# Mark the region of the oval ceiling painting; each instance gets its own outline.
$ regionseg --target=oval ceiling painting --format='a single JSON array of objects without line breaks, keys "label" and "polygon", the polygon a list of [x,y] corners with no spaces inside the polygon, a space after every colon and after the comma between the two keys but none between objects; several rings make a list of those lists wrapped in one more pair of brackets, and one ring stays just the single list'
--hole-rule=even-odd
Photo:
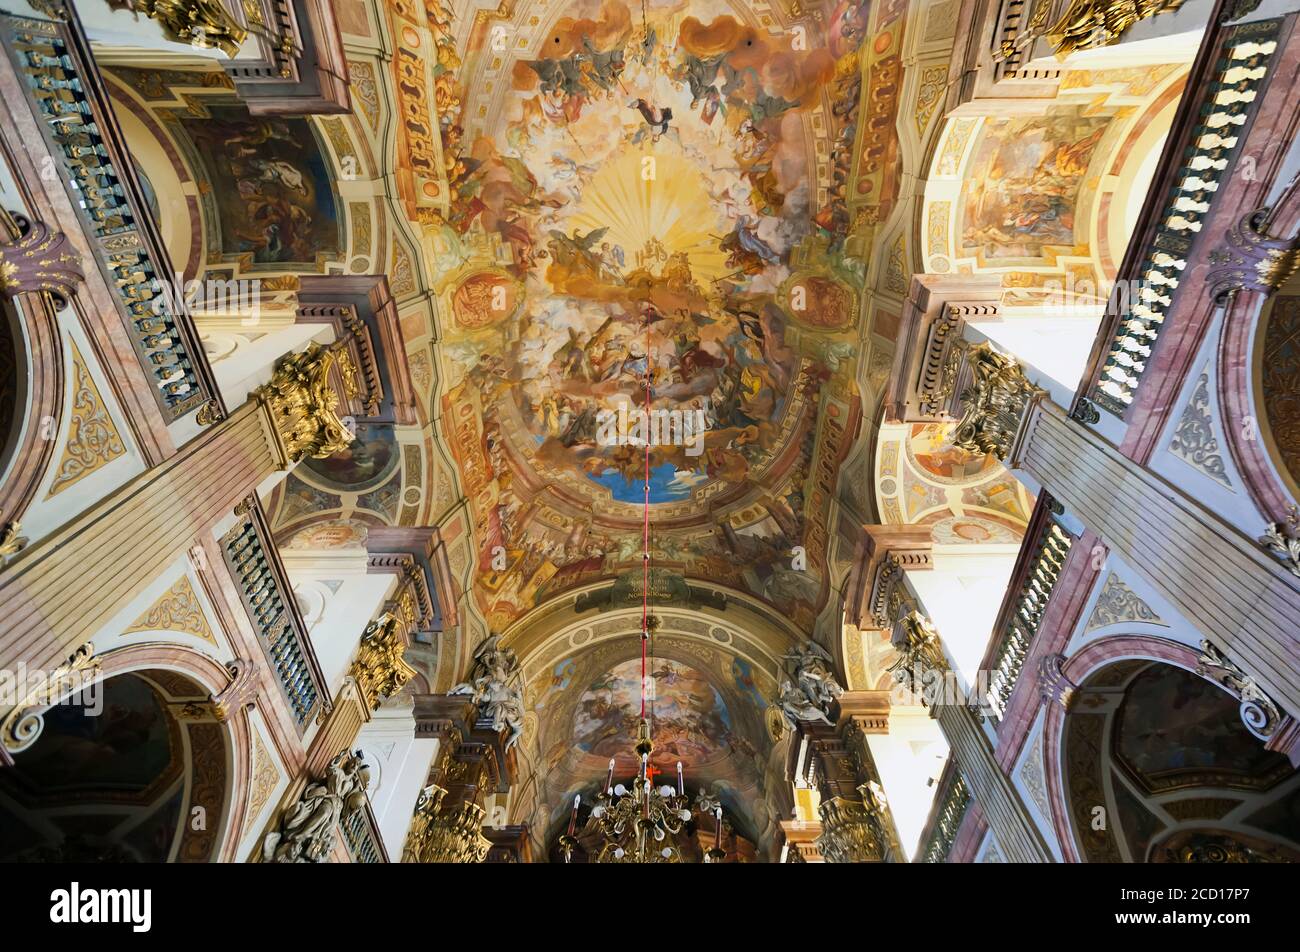
[{"label": "oval ceiling painting", "polygon": [[[648,482],[660,557],[684,575],[711,579],[773,601],[786,613],[812,619],[824,588],[816,567],[803,589],[792,591],[779,568],[825,514],[805,499],[820,419],[844,412],[833,438],[852,424],[853,364],[826,354],[843,352],[862,283],[863,261],[847,255],[846,169],[836,164],[855,140],[861,69],[857,21],[841,9],[832,44],[822,29],[793,32],[762,23],[744,3],[581,0],[563,7],[535,39],[485,56],[490,35],[476,38],[456,81],[476,104],[450,131],[452,196],[436,264],[450,267],[443,296],[456,328],[445,345],[452,362],[445,410],[459,425],[452,443],[488,540],[479,553],[484,607],[492,624],[504,624],[532,606],[566,567],[606,552],[604,572],[618,571],[617,540],[640,523]],[[493,281],[478,277],[488,256],[501,270]],[[839,407],[823,406],[833,378]]]}]

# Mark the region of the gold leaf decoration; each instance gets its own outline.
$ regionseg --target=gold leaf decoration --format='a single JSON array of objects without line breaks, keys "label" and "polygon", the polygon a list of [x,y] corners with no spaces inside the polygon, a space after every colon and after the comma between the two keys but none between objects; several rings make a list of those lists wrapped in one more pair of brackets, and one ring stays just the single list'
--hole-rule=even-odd
[{"label": "gold leaf decoration", "polygon": [[280,774],[274,762],[266,750],[258,733],[253,731],[253,763],[250,801],[248,818],[254,819],[258,817],[280,781]]},{"label": "gold leaf decoration", "polygon": [[99,391],[76,345],[72,343],[71,348],[74,387],[71,418],[67,439],[54,481],[51,485],[47,498],[52,497],[125,453],[123,442],[109,415]]},{"label": "gold leaf decoration", "polygon": [[124,630],[123,635],[141,631],[167,630],[176,631],[196,636],[218,647],[218,643],[200,603],[187,575],[183,575],[165,592],[130,626]]}]

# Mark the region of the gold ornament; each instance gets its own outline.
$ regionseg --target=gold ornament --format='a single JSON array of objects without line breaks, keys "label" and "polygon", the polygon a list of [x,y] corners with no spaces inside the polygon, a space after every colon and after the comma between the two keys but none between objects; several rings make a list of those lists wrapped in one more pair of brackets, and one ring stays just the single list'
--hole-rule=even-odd
[{"label": "gold ornament", "polygon": [[353,440],[353,434],[336,412],[341,397],[330,381],[330,372],[336,365],[351,366],[346,352],[329,349],[313,342],[305,351],[288,355],[279,361],[271,382],[255,391],[257,396],[267,408],[279,434],[285,456],[291,464],[306,456],[326,458],[347,448]]},{"label": "gold ornament", "polygon": [[350,672],[369,707],[375,711],[382,701],[400,691],[417,672],[404,660],[405,644],[400,636],[398,619],[388,612],[369,624],[361,639],[358,655],[352,664]]},{"label": "gold ornament", "polygon": [[1183,0],[1072,0],[1063,14],[1045,32],[1058,58],[1062,58],[1077,50],[1114,44],[1137,21],[1176,10],[1182,5]]},{"label": "gold ornament", "polygon": [[961,395],[963,413],[954,431],[953,442],[955,446],[973,453],[992,454],[1003,462],[1009,458],[1027,411],[1044,391],[1028,381],[1016,359],[995,350],[986,342],[967,349],[967,361],[974,379]]},{"label": "gold ornament", "polygon": [[130,9],[158,22],[171,39],[201,48],[217,48],[232,58],[237,54],[248,33],[234,20],[218,0],[131,0]]}]

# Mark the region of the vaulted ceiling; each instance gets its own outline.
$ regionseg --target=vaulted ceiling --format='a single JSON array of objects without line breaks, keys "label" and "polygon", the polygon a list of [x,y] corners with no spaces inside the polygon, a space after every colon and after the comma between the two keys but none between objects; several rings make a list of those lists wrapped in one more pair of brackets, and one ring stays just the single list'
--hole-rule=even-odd
[{"label": "vaulted ceiling", "polygon": [[442,138],[453,154],[445,261],[460,259],[442,282],[450,319],[444,348],[453,448],[480,528],[477,596],[491,626],[504,627],[556,594],[640,568],[644,466],[642,448],[606,439],[601,415],[644,408],[683,414],[686,440],[653,446],[650,456],[652,556],[664,579],[695,579],[754,596],[808,629],[830,590],[824,563],[834,469],[856,426],[858,407],[853,380],[862,262],[844,251],[850,223],[845,195],[861,90],[859,10],[845,6],[811,25],[782,24],[765,6],[719,2],[629,4],[581,0],[558,9],[516,12],[515,23],[533,24],[532,33],[502,35],[489,19],[460,28],[452,69],[466,106]]}]

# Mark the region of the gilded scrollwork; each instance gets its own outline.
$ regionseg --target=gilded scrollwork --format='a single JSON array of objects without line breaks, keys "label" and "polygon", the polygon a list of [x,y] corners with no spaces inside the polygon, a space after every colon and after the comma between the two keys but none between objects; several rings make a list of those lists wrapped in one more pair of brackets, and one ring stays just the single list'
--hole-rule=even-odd
[{"label": "gilded scrollwork", "polygon": [[1070,0],[1069,4],[1056,21],[1043,31],[1059,58],[1078,50],[1113,44],[1138,21],[1178,9],[1185,0]]},{"label": "gilded scrollwork", "polygon": [[288,355],[278,363],[271,381],[256,392],[273,420],[289,462],[296,462],[305,457],[326,458],[346,449],[352,442],[353,434],[336,412],[342,398],[331,380],[331,371],[339,367],[345,380],[352,363],[346,352],[312,343],[305,351]]},{"label": "gilded scrollwork", "polygon": [[1028,410],[1043,391],[1028,381],[1016,359],[999,352],[986,342],[967,348],[966,355],[972,382],[961,394],[962,415],[953,434],[953,445],[971,452],[991,454],[1005,462],[1011,454]]},{"label": "gilded scrollwork", "polygon": [[404,659],[406,644],[401,636],[398,618],[386,613],[368,624],[361,638],[359,649],[350,669],[367,704],[372,710],[377,709],[383,700],[399,692],[417,672]]},{"label": "gilded scrollwork", "polygon": [[113,0],[112,6],[142,14],[157,22],[171,39],[198,47],[219,49],[230,57],[234,57],[247,36],[247,31],[232,17],[219,0]]},{"label": "gilded scrollwork", "polygon": [[144,631],[173,630],[198,637],[216,646],[217,640],[187,575],[182,576],[165,592],[131,625],[123,631],[123,635]]},{"label": "gilded scrollwork", "polygon": [[71,415],[67,437],[56,473],[49,489],[48,497],[52,497],[126,453],[123,441],[111,417],[89,370],[78,348],[73,343],[71,350],[73,389],[71,404]]}]

